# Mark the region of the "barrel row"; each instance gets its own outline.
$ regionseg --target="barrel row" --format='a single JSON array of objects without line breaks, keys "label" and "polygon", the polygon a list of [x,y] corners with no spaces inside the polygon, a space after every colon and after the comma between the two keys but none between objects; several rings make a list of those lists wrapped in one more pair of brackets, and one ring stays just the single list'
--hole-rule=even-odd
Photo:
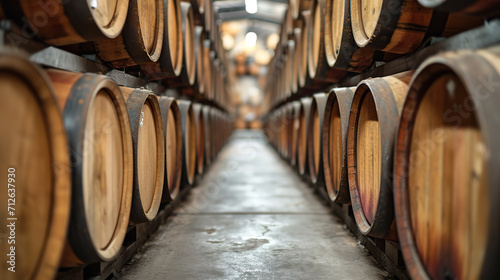
[{"label": "barrel row", "polygon": [[416,70],[380,78],[370,78],[351,88],[336,88],[284,104],[268,114],[265,124],[265,130],[270,142],[277,150],[297,171],[318,188],[323,188],[332,202],[350,205],[359,231],[364,235],[399,242],[408,272],[413,279],[498,279],[500,275],[497,267],[500,254],[500,215],[500,176],[496,173],[500,152],[496,144],[500,140],[498,110],[500,103],[500,46],[479,50],[466,50],[441,54],[428,59]]},{"label": "barrel row", "polygon": [[[133,68],[135,72],[140,72],[140,76],[146,80],[158,81],[169,88],[178,88],[182,93],[213,101],[222,106],[226,103],[224,87],[213,81],[222,80],[225,76],[227,63],[222,48],[210,1],[206,0],[183,1],[179,0],[145,0],[63,1],[13,1],[1,0],[0,5],[0,19],[7,18],[17,24],[22,34],[28,39],[38,39],[50,45],[57,46],[77,54],[95,54],[108,66],[116,69]],[[205,75],[214,75],[215,77],[205,77]]]},{"label": "barrel row", "polygon": [[[4,121],[0,126],[0,167],[2,175],[8,183],[0,198],[5,204],[0,211],[1,219],[11,221],[12,228],[2,230],[0,247],[4,252],[0,266],[5,272],[13,260],[17,273],[5,273],[6,279],[52,279],[58,268],[114,260],[122,248],[128,225],[153,221],[161,206],[175,200],[181,189],[194,183],[196,174],[201,174],[214,159],[231,132],[231,120],[227,113],[215,107],[155,94],[151,90],[120,87],[111,79],[103,75],[75,73],[52,69],[43,70],[23,57],[4,51],[0,51],[0,82],[2,90],[0,94],[0,113]],[[18,243],[8,241],[13,231]],[[16,255],[7,255],[12,250]]]},{"label": "barrel row", "polygon": [[[484,22],[484,17],[499,11],[497,1],[459,1],[462,5],[455,5],[456,1],[404,0],[400,1],[384,0],[333,0],[329,1],[311,0],[291,0],[281,27],[280,39],[273,58],[269,66],[268,82],[265,90],[269,99],[268,103],[271,108],[288,99],[296,99],[310,94],[311,91],[322,89],[333,83],[337,83],[347,76],[364,71],[374,64],[374,61],[388,62],[416,50],[426,44],[431,37],[449,37],[469,29],[481,26]],[[433,8],[440,2],[452,8],[445,11]],[[290,98],[296,94],[300,97]],[[470,5],[465,7],[466,2]]]}]

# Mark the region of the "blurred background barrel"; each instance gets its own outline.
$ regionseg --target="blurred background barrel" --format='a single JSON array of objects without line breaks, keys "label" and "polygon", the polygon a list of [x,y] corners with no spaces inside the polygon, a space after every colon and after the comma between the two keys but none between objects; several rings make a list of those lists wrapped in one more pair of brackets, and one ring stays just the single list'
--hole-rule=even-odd
[{"label": "blurred background barrel", "polygon": [[158,98],[161,111],[163,124],[163,129],[165,141],[165,175],[162,201],[165,202],[173,201],[177,196],[179,192],[180,186],[182,167],[182,146],[183,140],[182,133],[181,118],[179,108],[175,99],[164,96]]},{"label": "blurred background barrel", "polygon": [[299,112],[299,130],[297,154],[298,158],[298,167],[300,175],[304,175],[307,171],[307,150],[309,138],[308,136],[310,119],[311,108],[312,98],[303,98],[300,100],[301,104]]},{"label": "blurred background barrel", "polygon": [[500,231],[499,216],[500,211],[497,164],[500,152],[496,145],[500,139],[498,109],[500,102],[500,91],[498,85],[487,81],[500,81],[500,48],[486,50],[451,52],[431,58],[420,67],[411,85],[407,100],[404,106],[398,133],[395,160],[395,204],[397,224],[404,257],[410,276],[414,278],[451,279],[498,279],[500,275],[498,268],[498,260],[500,256],[500,242],[497,235]]},{"label": "blurred background barrel", "polygon": [[495,16],[500,14],[500,2],[493,0],[453,0],[455,1],[447,0],[418,0],[420,4],[428,8],[436,8],[434,9],[450,12],[459,12],[479,16],[485,16],[490,17]]},{"label": "blurred background barrel", "polygon": [[101,75],[72,73],[56,70],[48,70],[61,108],[64,108],[63,117],[71,155],[72,191],[71,217],[68,233],[68,243],[72,248],[66,248],[61,265],[65,266],[111,260],[116,256],[123,243],[129,221],[132,196],[133,178],[133,153],[131,129],[126,104],[118,87],[111,79]]},{"label": "blurred background barrel", "polygon": [[321,150],[322,148],[323,134],[323,125],[326,102],[328,96],[324,93],[313,94],[310,112],[308,130],[307,134],[309,138],[307,142],[307,149],[310,179],[313,184],[322,185],[324,184],[324,178],[322,154]]},{"label": "blurred background barrel", "polygon": [[[127,17],[129,0],[77,1],[42,1],[23,0],[19,1],[2,1],[3,6],[14,13],[6,13],[6,17],[10,17],[21,26],[23,26],[23,31],[29,34],[37,37],[49,44],[59,46],[85,42],[101,39],[110,38],[115,38],[121,33]],[[26,22],[28,23],[31,30],[26,29]]]},{"label": "blurred background barrel", "polygon": [[396,240],[397,236],[394,224],[394,215],[392,185],[392,163],[394,147],[394,140],[400,113],[407,93],[408,87],[413,71],[410,71],[392,76],[364,80],[358,86],[354,95],[350,112],[348,135],[348,170],[351,201],[356,222],[361,233],[375,237]]},{"label": "blurred background barrel", "polygon": [[133,149],[134,173],[133,192],[130,219],[134,224],[152,221],[157,215],[162,199],[165,170],[165,142],[161,112],[157,97],[150,90],[135,89],[122,87],[121,90],[124,98],[127,103],[128,113],[131,125]]},{"label": "blurred background barrel", "polygon": [[178,103],[181,118],[182,132],[182,165],[181,186],[184,186],[193,184],[196,171],[196,127],[194,113],[191,102],[184,100],[177,100],[177,105]]},{"label": "blurred background barrel", "polygon": [[129,0],[129,10],[123,31],[117,38],[113,39],[98,40],[95,43],[98,55],[104,61],[116,68],[120,68],[137,65],[142,63],[158,61],[162,50],[165,26],[164,9],[163,0]]},{"label": "blurred background barrel", "polygon": [[300,105],[301,107],[300,101],[294,101],[291,105],[292,109],[291,118],[291,140],[290,159],[290,163],[293,167],[297,165],[297,155],[298,145],[299,131],[300,119],[299,121],[300,113]]},{"label": "blurred background barrel", "polygon": [[204,116],[202,110],[202,104],[193,104],[194,117],[195,121],[196,131],[196,150],[197,160],[196,158],[197,165],[196,169],[198,174],[203,174],[205,163],[205,158],[204,160],[205,152],[205,125]]},{"label": "blurred background barrel", "polygon": [[325,186],[330,199],[334,202],[341,203],[350,203],[350,198],[347,165],[348,150],[347,149],[347,139],[350,111],[355,88],[338,88],[331,91],[326,102],[322,132],[323,134],[322,147],[321,151],[322,155],[325,181]]},{"label": "blurred background barrel", "polygon": [[[26,59],[2,50],[0,54],[0,113],[2,117],[0,124],[0,171],[5,183],[0,196],[3,205],[0,211],[0,216],[5,223],[0,236],[0,248],[2,252],[0,268],[4,279],[51,279],[55,276],[65,241],[70,211],[71,179],[71,162],[68,155],[67,139],[60,110],[49,79],[45,73]],[[10,243],[8,238],[11,234],[11,228],[7,227],[13,215],[9,214],[9,205],[15,209],[15,233],[17,237],[15,256],[15,273],[8,271],[10,258]]]},{"label": "blurred background barrel", "polygon": [[211,162],[211,157],[210,150],[213,144],[212,141],[212,136],[215,132],[212,128],[211,111],[211,107],[209,106],[204,105],[202,108],[202,112],[204,121],[204,133],[205,139],[204,143],[205,145],[204,150],[205,156],[204,154],[205,164],[207,166],[212,163]]}]

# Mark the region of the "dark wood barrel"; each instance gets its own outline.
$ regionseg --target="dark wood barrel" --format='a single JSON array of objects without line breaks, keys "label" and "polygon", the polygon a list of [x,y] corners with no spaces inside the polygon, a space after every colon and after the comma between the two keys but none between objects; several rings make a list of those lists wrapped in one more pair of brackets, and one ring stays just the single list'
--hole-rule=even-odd
[{"label": "dark wood barrel", "polygon": [[95,42],[96,49],[98,54],[101,59],[117,69],[149,62],[155,62],[159,59],[163,45],[164,27],[165,22],[164,15],[164,7],[163,0],[129,0],[128,15],[122,32],[116,39],[109,39],[99,40]]},{"label": "dark wood barrel", "polygon": [[397,240],[397,235],[394,223],[394,214],[392,184],[392,165],[394,146],[394,140],[400,113],[407,93],[408,87],[413,71],[409,71],[392,76],[364,80],[358,86],[354,95],[350,112],[348,135],[348,167],[350,194],[353,210],[358,227],[361,233],[379,238]]},{"label": "dark wood barrel", "polygon": [[196,79],[195,87],[198,93],[202,95],[205,94],[205,76],[206,74],[204,70],[204,62],[205,58],[204,56],[205,52],[204,51],[204,47],[205,33],[203,27],[199,26],[195,26],[195,45],[196,67]]},{"label": "dark wood barrel", "polygon": [[203,39],[203,62],[202,69],[204,78],[204,96],[208,98],[208,97],[212,95],[213,85],[212,75],[211,68],[212,62],[212,58],[210,54],[211,41],[207,39]]},{"label": "dark wood barrel", "polygon": [[331,68],[328,64],[325,53],[325,14],[324,9],[318,0],[312,0],[310,23],[307,28],[309,28],[308,33],[309,46],[307,53],[309,79],[319,82],[325,82],[336,83],[346,76],[346,71],[339,68]]},{"label": "dark wood barrel", "polygon": [[205,165],[207,166],[211,164],[210,149],[213,144],[212,143],[212,134],[214,133],[211,126],[211,113],[210,115],[211,110],[210,106],[206,105],[203,105],[202,110],[203,117],[204,121],[204,128],[205,142],[204,140],[205,145],[204,150],[205,154],[204,157],[205,161]]},{"label": "dark wood barrel", "polygon": [[157,97],[153,92],[148,90],[128,88],[122,87],[121,90],[127,105],[132,134],[134,168],[133,191],[130,219],[134,224],[152,221],[157,216],[162,199],[165,170],[165,142],[161,112]]},{"label": "dark wood barrel", "polygon": [[68,138],[71,159],[72,189],[72,197],[70,223],[68,231],[68,243],[70,247],[66,246],[64,255],[61,261],[61,266],[73,266],[77,264],[112,260],[120,250],[128,227],[131,206],[133,186],[133,150],[131,129],[127,107],[119,87],[110,79],[105,76],[90,74],[81,74],[48,69],[61,109],[64,108],[63,113],[65,128]]},{"label": "dark wood barrel", "polygon": [[404,106],[396,140],[394,179],[394,185],[396,220],[403,254],[410,276],[415,279],[499,279],[498,261],[500,257],[500,216],[500,194],[498,168],[500,153],[497,144],[500,138],[498,111],[500,100],[500,89],[496,81],[500,81],[500,48],[486,50],[450,52],[429,59],[420,66],[412,83]]},{"label": "dark wood barrel", "polygon": [[183,37],[180,0],[164,0],[164,25],[163,44],[160,56],[157,62],[154,62],[141,64],[141,69],[146,78],[153,80],[159,80],[178,77],[180,75],[183,68],[183,58],[184,54]]},{"label": "dark wood barrel", "polygon": [[353,35],[358,46],[392,53],[405,54],[416,50],[429,35],[447,37],[479,25],[483,23],[482,18],[474,18],[453,14],[449,15],[434,11],[419,4],[417,0],[407,0],[395,2],[391,0],[351,0],[351,18]]},{"label": "dark wood barrel", "polygon": [[177,100],[177,105],[178,103],[181,118],[182,132],[182,164],[181,187],[184,186],[193,184],[196,173],[196,130],[194,113],[191,101],[181,100]]},{"label": "dark wood barrel", "polygon": [[291,141],[290,158],[290,162],[292,166],[296,166],[297,164],[297,160],[298,140],[299,136],[300,116],[300,101],[294,101],[292,102],[291,103]]},{"label": "dark wood barrel", "polygon": [[310,11],[303,11],[302,14],[302,19],[303,23],[300,34],[300,44],[299,57],[297,63],[298,80],[298,84],[299,88],[303,88],[307,86],[307,82],[309,78],[308,72],[307,59],[307,50],[309,46],[308,31],[308,27],[310,23]]},{"label": "dark wood barrel", "polygon": [[297,152],[298,160],[298,164],[299,174],[302,175],[306,174],[308,171],[307,166],[307,150],[309,138],[308,135],[309,127],[312,98],[306,97],[300,100],[301,104],[299,112],[299,131]]},{"label": "dark wood barrel", "polygon": [[326,102],[323,126],[323,139],[322,143],[323,165],[326,189],[331,201],[339,203],[350,203],[350,197],[348,177],[348,169],[347,160],[348,154],[347,141],[350,111],[355,88],[338,88],[331,91]]},{"label": "dark wood barrel", "polygon": [[491,17],[496,16],[500,14],[500,2],[493,0],[442,0],[418,0],[421,5],[428,8],[433,8],[444,11],[449,12],[459,12],[473,15]]},{"label": "dark wood barrel", "polygon": [[[70,212],[71,178],[69,151],[63,122],[58,103],[49,79],[43,71],[23,57],[0,50],[0,86],[2,90],[0,94],[0,113],[2,121],[0,125],[0,170],[4,183],[0,198],[2,202],[0,216],[5,223],[0,231],[0,248],[2,252],[0,267],[2,271],[3,279],[52,279],[56,274],[65,241]],[[12,221],[15,225],[16,249],[12,261],[9,238],[13,233],[8,226]],[[15,208],[14,216],[9,214],[9,205]],[[15,267],[15,273],[8,270],[12,263]]]},{"label": "dark wood barrel", "polygon": [[319,93],[313,95],[309,120],[308,131],[308,136],[309,138],[307,142],[308,150],[308,163],[310,179],[313,184],[324,185],[323,159],[322,158],[323,129],[324,115],[326,103],[328,95],[324,93]]},{"label": "dark wood barrel", "polygon": [[163,188],[163,195],[162,202],[169,202],[174,200],[177,196],[179,192],[180,186],[182,167],[182,142],[183,144],[181,118],[179,108],[175,99],[170,97],[162,96],[159,100],[163,123],[163,129],[165,141],[165,176]]},{"label": "dark wood barrel", "polygon": [[14,10],[14,13],[6,13],[7,17],[12,17],[13,20],[18,21],[22,18],[26,19],[21,24],[29,24],[29,28],[23,25],[22,30],[25,35],[29,37],[37,37],[49,44],[59,46],[85,42],[108,38],[115,38],[121,33],[127,17],[127,13],[129,4],[129,0],[125,0],[121,1],[117,0],[91,1],[61,1],[63,0],[45,1],[19,0],[21,1],[3,1],[2,4],[5,10],[9,11]]},{"label": "dark wood barrel", "polygon": [[189,87],[194,85],[196,76],[196,67],[195,44],[194,19],[192,8],[190,3],[186,2],[180,2],[181,13],[181,17],[183,38],[183,44],[182,69],[179,76],[173,77],[168,79],[167,83],[169,87]]},{"label": "dark wood barrel", "polygon": [[[293,57],[293,61],[292,82],[292,94],[294,94],[298,93],[300,88],[299,85],[299,60],[301,57],[302,46],[301,35],[302,31],[301,28],[297,27],[298,28],[294,28],[293,39],[295,43]],[[298,19],[297,21],[299,25],[303,25],[302,18]]]},{"label": "dark wood barrel", "polygon": [[205,155],[205,143],[206,139],[205,134],[205,121],[202,109],[203,109],[201,104],[193,104],[193,108],[195,121],[196,131],[196,151],[197,159],[196,158],[197,165],[197,173],[202,175],[204,171],[205,161],[204,157]]},{"label": "dark wood barrel", "polygon": [[371,48],[359,48],[356,43],[352,32],[350,2],[352,0],[333,0],[331,1],[326,1],[324,5],[324,19],[322,22],[324,25],[324,46],[326,59],[328,66],[353,72],[361,72],[367,68],[372,64],[374,52]]}]

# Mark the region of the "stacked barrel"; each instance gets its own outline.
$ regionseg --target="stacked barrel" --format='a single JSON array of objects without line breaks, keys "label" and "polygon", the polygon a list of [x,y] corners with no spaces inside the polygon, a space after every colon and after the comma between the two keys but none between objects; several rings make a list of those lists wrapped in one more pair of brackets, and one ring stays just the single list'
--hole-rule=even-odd
[{"label": "stacked barrel", "polygon": [[[165,205],[175,200],[183,188],[193,185],[197,174],[201,174],[214,159],[231,133],[232,121],[226,110],[228,99],[226,57],[220,45],[217,25],[211,20],[211,1],[145,0],[107,1],[0,1],[1,14],[31,39],[81,55],[95,54],[99,63],[111,69],[133,73],[143,81],[144,87],[131,89],[100,73],[74,73],[59,69],[42,68],[5,47],[0,50],[0,82],[2,90],[0,94],[0,169],[9,187],[0,196],[5,205],[0,212],[2,219],[12,221],[12,229],[2,229],[0,237],[1,252],[14,253],[1,256],[2,279],[52,279],[59,267],[72,267],[116,259],[122,249],[125,236],[130,225],[152,222]],[[8,237],[11,231],[16,233],[17,243]],[[147,84],[154,84],[161,92],[148,89]],[[11,266],[15,263],[16,273],[6,273]]]},{"label": "stacked barrel", "polygon": [[384,71],[373,71],[377,76],[346,87],[357,73],[363,73],[358,77],[369,77],[368,71],[406,55],[425,54],[426,43],[435,37],[449,37],[483,25],[484,17],[498,16],[500,11],[497,1],[448,1],[408,0],[401,1],[363,0],[297,1],[293,0],[281,28],[281,39],[269,67],[270,71],[266,92],[270,108],[265,120],[265,132],[281,156],[333,203],[349,205],[359,233],[371,238],[399,243],[408,274],[415,279],[499,279],[500,275],[497,267],[500,256],[500,208],[500,179],[494,170],[500,159],[500,153],[494,143],[500,142],[498,108],[500,101],[500,60],[500,45],[491,45],[484,49],[462,50],[437,54],[405,72],[384,68],[393,75],[383,75]]}]

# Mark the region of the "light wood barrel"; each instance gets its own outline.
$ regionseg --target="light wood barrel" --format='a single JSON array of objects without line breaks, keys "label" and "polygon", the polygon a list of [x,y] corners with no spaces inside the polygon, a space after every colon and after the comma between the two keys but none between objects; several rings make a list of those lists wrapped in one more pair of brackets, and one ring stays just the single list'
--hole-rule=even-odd
[{"label": "light wood barrel", "polygon": [[71,169],[72,175],[72,198],[70,223],[68,231],[68,243],[71,247],[66,246],[64,255],[61,261],[61,266],[73,266],[80,263],[90,263],[112,260],[120,250],[129,224],[133,185],[133,149],[131,128],[126,104],[119,88],[113,81],[105,76],[90,74],[80,74],[55,70],[48,70],[61,108],[65,108],[63,115],[72,161]]},{"label": "light wood barrel", "polygon": [[157,62],[145,63],[141,64],[141,69],[146,77],[152,80],[159,80],[178,77],[180,75],[183,68],[183,59],[184,53],[182,23],[181,14],[180,0],[163,0],[164,14],[164,27],[163,42],[160,56]]},{"label": "light wood barrel", "polygon": [[186,2],[181,2],[180,5],[181,11],[181,15],[183,39],[183,44],[182,69],[179,76],[171,78],[167,81],[168,87],[189,87],[194,85],[196,76],[196,66],[195,43],[194,18],[192,9],[190,3]]},{"label": "light wood barrel", "polygon": [[309,44],[307,56],[308,62],[308,71],[310,79],[317,81],[336,83],[345,77],[346,71],[339,68],[331,68],[328,64],[326,57],[325,48],[325,14],[324,9],[318,0],[313,0],[311,8],[311,17],[310,21],[308,35]]},{"label": "light wood barrel", "polygon": [[146,90],[121,87],[121,90],[124,98],[127,103],[128,113],[131,126],[133,147],[134,177],[132,203],[130,215],[130,220],[136,224],[152,221],[156,217],[162,200],[165,172],[165,142],[161,112],[157,97],[153,92]]},{"label": "light wood barrel", "polygon": [[301,105],[299,112],[299,127],[298,146],[297,151],[298,155],[298,164],[299,174],[302,175],[306,174],[308,172],[307,165],[308,160],[307,154],[309,137],[308,136],[309,129],[310,117],[312,98],[308,97],[300,99]]},{"label": "light wood barrel", "polygon": [[458,15],[449,15],[436,12],[420,5],[417,0],[407,0],[395,2],[390,0],[351,0],[351,18],[353,35],[358,46],[363,47],[367,47],[377,50],[400,54],[405,54],[416,50],[429,35],[436,36],[450,36],[478,25],[482,24],[482,19],[466,17]]},{"label": "light wood barrel", "polygon": [[379,238],[397,240],[397,235],[394,223],[394,214],[392,184],[392,163],[394,147],[394,140],[400,113],[407,93],[408,87],[413,71],[409,71],[393,76],[364,80],[358,85],[353,98],[350,114],[348,132],[348,167],[350,194],[355,220],[361,233]]},{"label": "light wood barrel", "polygon": [[500,194],[498,168],[500,153],[497,144],[500,138],[498,111],[500,100],[500,90],[496,81],[500,81],[500,48],[486,50],[450,52],[429,59],[420,66],[412,83],[403,110],[396,141],[394,186],[396,219],[403,254],[410,276],[415,279],[499,279],[498,261],[500,257],[500,242],[498,238],[500,230]]},{"label": "light wood barrel", "polygon": [[300,101],[293,101],[291,104],[292,109],[291,116],[291,141],[290,158],[290,162],[292,166],[296,166],[297,164],[297,158],[298,140],[299,136],[300,116]]},{"label": "light wood barrel", "polygon": [[347,139],[350,111],[355,88],[338,88],[331,91],[326,102],[324,117],[323,128],[322,154],[324,175],[325,179],[325,186],[330,199],[334,202],[341,203],[350,203],[349,182],[348,184],[347,157],[348,153],[347,146]]},{"label": "light wood barrel", "polygon": [[[47,1],[20,0],[19,4],[15,3],[3,4],[6,5],[20,5],[25,19],[31,30],[31,34],[35,35],[49,44],[59,46],[85,42],[107,38],[116,38],[122,31],[127,15],[129,0],[125,0],[121,1],[117,0],[91,1],[65,1],[61,0]],[[25,28],[23,31],[28,32]]]},{"label": "light wood barrel", "polygon": [[162,202],[169,202],[174,200],[178,195],[180,187],[182,167],[182,133],[181,118],[179,108],[175,99],[170,97],[162,96],[159,100],[163,123],[163,129],[165,141],[165,176]]},{"label": "light wood barrel", "polygon": [[308,129],[308,136],[309,138],[307,143],[308,163],[310,179],[313,184],[323,185],[324,181],[322,144],[323,142],[323,127],[325,107],[328,95],[324,93],[313,94]]},{"label": "light wood barrel", "polygon": [[196,131],[196,150],[197,160],[196,158],[197,166],[197,174],[203,174],[205,163],[205,158],[204,160],[205,152],[205,144],[206,140],[205,133],[205,121],[202,109],[203,109],[201,104],[193,104],[193,108],[195,121]]},{"label": "light wood barrel", "polygon": [[[0,216],[4,222],[0,230],[1,268],[2,279],[51,279],[55,277],[64,245],[70,213],[71,181],[70,161],[66,135],[60,110],[49,79],[43,71],[23,57],[1,50],[0,55],[0,111],[2,122],[0,122],[0,170],[4,182],[0,197],[2,204]],[[15,244],[8,237],[15,236]],[[7,270],[14,265],[14,272]],[[11,246],[15,246],[15,251],[11,252]]]},{"label": "light wood barrel", "polygon": [[204,121],[204,133],[205,139],[204,144],[205,142],[204,153],[205,165],[207,166],[211,164],[210,151],[211,146],[213,145],[212,142],[212,135],[213,133],[211,125],[211,116],[210,112],[211,108],[207,105],[203,105],[202,110],[203,117]]},{"label": "light wood barrel", "polygon": [[365,70],[372,64],[374,52],[371,48],[359,48],[356,43],[352,32],[350,2],[352,0],[332,0],[325,2],[324,11],[324,19],[322,22],[324,25],[324,44],[325,54],[328,66],[353,72],[359,73]]},{"label": "light wood barrel", "polygon": [[491,17],[496,16],[500,14],[500,2],[493,0],[433,0],[418,0],[421,5],[428,8],[436,8],[434,9],[450,12],[459,12],[473,15]]},{"label": "light wood barrel", "polygon": [[129,0],[128,14],[123,31],[117,38],[113,39],[97,40],[95,44],[97,52],[100,58],[115,68],[123,68],[149,62],[157,62],[161,53],[165,28],[164,7],[163,0]]},{"label": "light wood barrel", "polygon": [[297,19],[301,16],[300,15],[301,12],[309,9],[312,1],[310,0],[290,0],[289,3],[289,4],[291,8],[291,13],[293,17],[293,19]]},{"label": "light wood barrel", "polygon": [[178,107],[180,112],[182,129],[182,164],[181,187],[184,186],[193,184],[196,173],[196,129],[194,113],[191,102],[184,100],[177,100]]}]

